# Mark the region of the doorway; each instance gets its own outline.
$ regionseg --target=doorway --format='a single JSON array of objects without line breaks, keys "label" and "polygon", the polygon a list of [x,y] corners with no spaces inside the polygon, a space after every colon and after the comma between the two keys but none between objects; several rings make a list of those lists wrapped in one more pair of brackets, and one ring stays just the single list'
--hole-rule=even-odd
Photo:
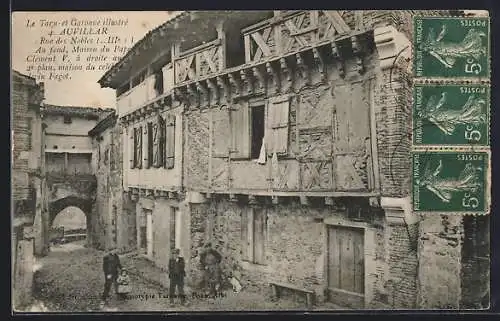
[{"label": "doorway", "polygon": [[365,286],[364,238],[364,229],[360,228],[331,225],[327,225],[327,300],[338,305],[353,308],[364,308]]}]

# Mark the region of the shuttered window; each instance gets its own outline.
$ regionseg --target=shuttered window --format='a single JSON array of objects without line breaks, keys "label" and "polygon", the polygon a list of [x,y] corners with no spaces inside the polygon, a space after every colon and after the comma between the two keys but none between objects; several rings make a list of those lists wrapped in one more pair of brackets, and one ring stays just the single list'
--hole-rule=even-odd
[{"label": "shuttered window", "polygon": [[238,105],[233,106],[230,113],[230,118],[232,134],[232,153],[231,157],[237,159],[243,159],[250,158],[251,148],[250,116],[250,111],[247,103],[243,103]]},{"label": "shuttered window", "polygon": [[267,213],[265,209],[259,208],[248,208],[242,212],[242,248],[243,259],[246,261],[257,264],[265,264],[265,234],[267,222]]},{"label": "shuttered window", "polygon": [[274,97],[269,100],[267,115],[268,132],[266,136],[266,148],[269,154],[277,153],[279,155],[286,155],[288,151],[289,116],[289,109],[290,99],[288,95],[283,95],[285,96]]},{"label": "shuttered window", "polygon": [[175,133],[176,119],[175,115],[168,114],[166,118],[165,131],[165,168],[170,169],[174,168],[175,162]]},{"label": "shuttered window", "polygon": [[145,144],[146,148],[144,160],[144,166],[146,169],[150,168],[152,164],[153,154],[153,141],[152,137],[153,129],[152,131],[153,124],[152,122],[148,122],[145,127],[146,131],[145,135],[146,139],[146,140]]},{"label": "shuttered window", "polygon": [[140,126],[136,128],[135,129],[135,156],[135,168],[142,168],[142,138],[143,134],[142,127]]},{"label": "shuttered window", "polygon": [[231,142],[230,127],[230,119],[229,113],[227,109],[214,109],[210,112],[212,113],[213,143],[212,141],[213,146],[212,157],[228,157]]},{"label": "shuttered window", "polygon": [[[130,167],[131,169],[135,168],[136,164],[135,162],[136,160],[136,149],[135,145],[136,139],[136,129],[132,127],[131,131],[128,131],[129,145],[129,159]],[[98,157],[100,162],[100,148]]]},{"label": "shuttered window", "polygon": [[163,127],[163,118],[160,116],[158,116],[156,121],[152,125],[152,140],[153,150],[152,163],[153,167],[158,168],[163,166],[163,152],[162,154],[163,148],[163,133],[162,135]]}]

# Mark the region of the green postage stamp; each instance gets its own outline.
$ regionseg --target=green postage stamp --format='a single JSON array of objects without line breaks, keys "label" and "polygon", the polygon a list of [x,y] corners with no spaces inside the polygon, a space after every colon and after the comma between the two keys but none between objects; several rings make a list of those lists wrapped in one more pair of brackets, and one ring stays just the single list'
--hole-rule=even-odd
[{"label": "green postage stamp", "polygon": [[413,145],[464,145],[485,146],[489,145],[489,135],[490,87],[485,85],[414,85],[413,96]]},{"label": "green postage stamp", "polygon": [[489,198],[488,178],[489,162],[489,154],[485,152],[460,152],[413,152],[413,170],[412,174],[413,196],[413,210],[420,212],[461,212],[485,214],[490,209],[488,204]]},{"label": "green postage stamp", "polygon": [[485,17],[414,17],[414,66],[415,76],[420,77],[459,78],[490,78],[490,31],[489,18]]}]

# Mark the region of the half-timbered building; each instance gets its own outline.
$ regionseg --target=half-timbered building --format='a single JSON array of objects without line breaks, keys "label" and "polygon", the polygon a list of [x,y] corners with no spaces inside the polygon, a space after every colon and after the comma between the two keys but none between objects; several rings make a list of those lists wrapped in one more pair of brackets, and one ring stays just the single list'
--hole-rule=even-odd
[{"label": "half-timbered building", "polygon": [[[99,81],[102,86],[117,89],[118,120],[123,128],[123,187],[136,206],[138,247],[159,266],[166,267],[171,246],[180,248],[188,264],[188,282],[195,288],[199,280],[199,250],[210,241],[223,256],[222,266],[226,275],[237,270],[246,289],[268,290],[270,283],[276,288],[312,290],[318,302],[330,301],[338,305],[354,307],[413,308],[427,305],[418,288],[433,294],[434,279],[418,284],[419,276],[426,273],[425,267],[419,266],[419,251],[429,251],[418,237],[428,233],[410,209],[411,73],[409,69],[411,53],[411,11],[368,11],[294,10],[289,11],[208,11],[182,12],[146,35]],[[460,269],[448,252],[444,261]],[[450,286],[460,288],[461,276]],[[451,218],[452,224],[461,225],[458,219]]]}]

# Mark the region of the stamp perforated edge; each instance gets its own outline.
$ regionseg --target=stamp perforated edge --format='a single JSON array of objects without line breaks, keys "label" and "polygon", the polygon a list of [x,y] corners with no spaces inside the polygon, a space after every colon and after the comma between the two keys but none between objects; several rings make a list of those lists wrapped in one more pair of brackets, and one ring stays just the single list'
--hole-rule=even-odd
[{"label": "stamp perforated edge", "polygon": [[[411,124],[412,128],[411,133],[412,149],[417,149],[421,148],[426,149],[436,149],[443,148],[447,150],[449,148],[455,149],[463,151],[475,151],[475,149],[489,149],[491,145],[491,83],[480,83],[468,82],[464,83],[451,81],[441,82],[437,81],[437,82],[430,81],[428,82],[414,82],[412,88],[412,111]],[[465,86],[469,85],[476,86],[484,86],[488,88],[487,105],[487,124],[486,122],[488,137],[486,144],[429,144],[415,143],[414,136],[415,129],[414,118],[414,114],[415,110],[414,105],[414,97],[415,87],[420,85],[432,85],[445,87],[446,86]]]},{"label": "stamp perforated edge", "polygon": [[480,211],[432,211],[428,210],[418,211],[414,210],[413,205],[413,154],[416,152],[424,152],[427,150],[412,150],[411,153],[412,170],[411,189],[411,204],[413,213],[417,214],[430,215],[445,215],[480,216],[489,215],[491,211],[491,149],[483,149],[472,151],[470,149],[462,151],[450,148],[446,150],[438,149],[440,150],[431,150],[438,152],[447,152],[451,153],[456,152],[479,152],[486,153],[488,159],[486,168],[485,173],[485,191],[484,189],[485,206],[484,210]]},{"label": "stamp perforated edge", "polygon": [[488,10],[481,10],[483,14],[479,15],[472,16],[454,15],[450,14],[442,15],[430,15],[422,14],[417,11],[412,17],[411,22],[412,37],[411,41],[411,47],[413,55],[414,55],[416,51],[414,38],[415,30],[415,20],[419,18],[436,19],[461,19],[488,18],[488,55],[487,59],[488,67],[488,73],[486,76],[478,77],[435,77],[417,76],[415,68],[415,57],[411,57],[413,58],[411,69],[414,82],[419,80],[423,81],[427,81],[429,80],[441,82],[442,81],[450,81],[471,82],[475,83],[482,82],[490,83],[491,79],[491,66],[492,68],[491,59],[491,16]]}]

